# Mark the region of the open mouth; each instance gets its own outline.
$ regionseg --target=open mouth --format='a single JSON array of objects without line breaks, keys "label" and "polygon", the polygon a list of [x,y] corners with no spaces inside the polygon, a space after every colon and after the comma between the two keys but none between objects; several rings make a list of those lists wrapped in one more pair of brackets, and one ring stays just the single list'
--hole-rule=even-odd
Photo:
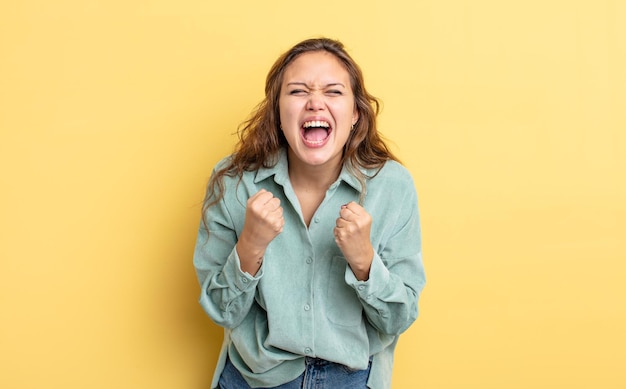
[{"label": "open mouth", "polygon": [[305,143],[306,144],[312,147],[320,146],[324,144],[329,137],[332,131],[332,129],[329,123],[325,121],[316,120],[314,121],[309,121],[305,122],[302,126],[302,138]]}]

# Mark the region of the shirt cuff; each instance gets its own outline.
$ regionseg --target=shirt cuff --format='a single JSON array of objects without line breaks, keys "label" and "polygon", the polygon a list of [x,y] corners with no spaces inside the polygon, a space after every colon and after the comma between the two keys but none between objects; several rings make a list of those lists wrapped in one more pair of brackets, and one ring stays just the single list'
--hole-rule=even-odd
[{"label": "shirt cuff", "polygon": [[375,296],[384,290],[389,281],[390,275],[389,271],[378,254],[375,254],[370,268],[369,277],[367,281],[359,281],[354,274],[348,264],[346,264],[345,278],[345,282],[349,285],[354,288],[358,295],[361,299],[368,300]]},{"label": "shirt cuff", "polygon": [[236,289],[243,292],[255,288],[263,274],[263,263],[255,276],[243,271],[241,265],[236,248],[233,249],[226,262],[223,271],[228,283],[235,286]]}]

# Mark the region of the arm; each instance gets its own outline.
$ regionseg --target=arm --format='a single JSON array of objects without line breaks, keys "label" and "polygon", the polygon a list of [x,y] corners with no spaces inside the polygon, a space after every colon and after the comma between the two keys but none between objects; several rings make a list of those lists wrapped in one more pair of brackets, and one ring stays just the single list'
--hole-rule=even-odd
[{"label": "arm", "polygon": [[234,225],[223,199],[219,203],[208,209],[205,216],[207,223],[206,227],[201,223],[198,234],[194,255],[194,265],[201,288],[200,301],[201,306],[216,324],[229,328],[234,328],[245,318],[253,302],[257,284],[262,276],[262,269],[254,276],[241,270],[241,263],[236,249],[237,237]]},{"label": "arm", "polygon": [[[254,300],[257,285],[262,275],[261,268],[264,254],[268,244],[282,231],[284,223],[280,201],[267,191],[261,190],[248,199],[245,208],[245,218],[240,234],[237,234],[237,223],[240,227],[242,209],[229,210],[226,199],[227,193],[218,203],[207,209],[205,217],[207,225],[201,224],[194,256],[194,263],[202,289],[200,302],[207,313],[217,324],[230,328],[236,327],[246,316]],[[233,218],[231,212],[240,213]],[[237,219],[239,223],[232,220]]]},{"label": "arm", "polygon": [[371,325],[384,334],[397,335],[404,331],[414,322],[418,315],[418,303],[419,295],[425,283],[425,276],[422,262],[421,241],[421,231],[416,193],[412,189],[400,203],[405,204],[411,204],[411,209],[403,210],[383,221],[386,230],[392,231],[373,251],[369,264],[369,272],[367,278],[359,277],[359,273],[354,271],[354,266],[346,268],[345,279],[346,283],[352,287],[358,295],[367,318]]},{"label": "arm", "polygon": [[[345,278],[346,282],[354,288],[361,301],[366,316],[371,325],[384,334],[398,335],[406,330],[416,319],[418,315],[418,303],[419,295],[424,284],[423,268],[421,268],[421,256],[414,258],[396,259],[397,264],[394,268],[414,269],[405,271],[405,275],[413,274],[413,277],[421,281],[417,289],[407,283],[404,277],[394,271],[389,270],[379,256],[375,253],[370,272],[370,277],[368,281],[358,281],[350,269],[346,269]],[[418,258],[420,266],[410,265],[411,262],[416,263]]]}]

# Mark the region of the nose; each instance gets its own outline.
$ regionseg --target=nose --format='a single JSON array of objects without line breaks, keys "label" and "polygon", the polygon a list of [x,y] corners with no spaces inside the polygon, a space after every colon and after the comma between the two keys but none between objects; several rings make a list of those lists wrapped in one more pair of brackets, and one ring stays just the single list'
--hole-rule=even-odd
[{"label": "nose", "polygon": [[314,111],[316,111],[324,109],[325,105],[324,99],[322,98],[324,97],[317,93],[311,93],[309,97],[309,99],[307,103],[307,110]]}]

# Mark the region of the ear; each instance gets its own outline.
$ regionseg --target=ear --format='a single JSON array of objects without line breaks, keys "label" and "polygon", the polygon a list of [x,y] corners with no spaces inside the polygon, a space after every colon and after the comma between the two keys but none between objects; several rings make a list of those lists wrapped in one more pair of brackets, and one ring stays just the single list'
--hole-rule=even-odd
[{"label": "ear", "polygon": [[352,126],[353,126],[358,122],[359,118],[359,114],[358,110],[355,105],[355,107],[353,113],[352,122]]}]

